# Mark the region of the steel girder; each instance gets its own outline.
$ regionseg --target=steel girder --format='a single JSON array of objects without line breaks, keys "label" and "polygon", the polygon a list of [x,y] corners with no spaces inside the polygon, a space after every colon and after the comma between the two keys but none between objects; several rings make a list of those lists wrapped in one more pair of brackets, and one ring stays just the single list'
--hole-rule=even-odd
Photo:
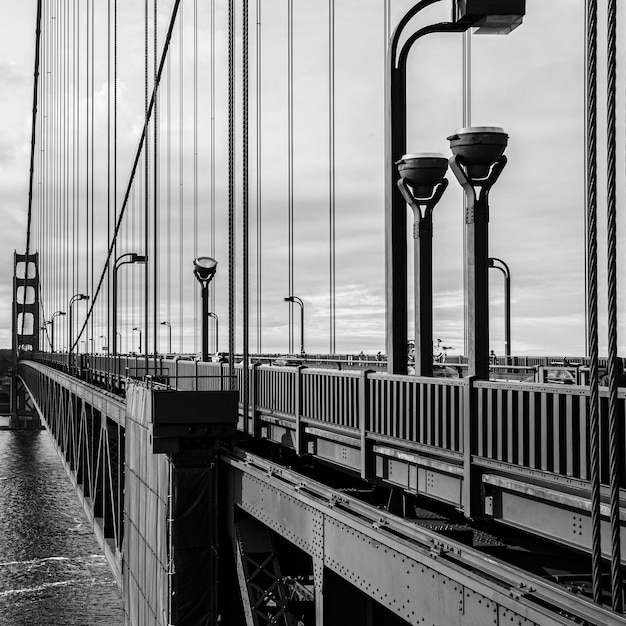
[{"label": "steel girder", "polygon": [[459,626],[514,623],[524,625],[591,624],[614,626],[626,624],[626,619],[579,596],[575,596],[556,585],[404,520],[243,451],[236,451],[231,455],[221,457],[229,468],[231,506],[242,510],[310,555],[314,561],[317,625],[333,623],[332,608],[324,603],[324,572],[330,570],[360,590],[364,599],[370,597],[410,624],[428,623],[443,626]]}]

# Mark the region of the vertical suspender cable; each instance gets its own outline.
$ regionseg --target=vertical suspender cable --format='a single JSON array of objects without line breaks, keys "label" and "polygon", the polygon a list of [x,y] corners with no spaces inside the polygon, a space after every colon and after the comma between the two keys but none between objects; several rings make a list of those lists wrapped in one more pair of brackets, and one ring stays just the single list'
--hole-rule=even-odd
[{"label": "vertical suspender cable", "polygon": [[[90,284],[89,292],[93,291],[94,281],[94,256],[95,252],[94,241],[94,222],[95,212],[94,208],[95,196],[94,172],[95,172],[95,73],[95,0],[92,0],[91,23],[91,90],[90,94],[91,104],[91,116],[90,120],[91,126],[91,178],[90,219]],[[95,342],[94,331],[94,319],[92,316],[91,321],[91,336]]]},{"label": "vertical suspender cable", "polygon": [[[149,361],[148,357],[149,317],[149,301],[150,265],[155,261],[150,258],[150,229],[149,225],[150,215],[150,193],[149,164],[150,160],[149,147],[149,138],[150,130],[148,126],[144,138],[144,214],[143,218],[144,234],[144,254],[148,256],[148,262],[144,264],[144,311],[143,328],[144,344],[143,348],[145,356],[145,368],[148,372]],[[144,115],[147,120],[149,69],[148,57],[149,49],[149,25],[148,0],[144,0],[144,7]]]},{"label": "vertical suspender cable", "polygon": [[[111,244],[111,218],[112,214],[111,207],[111,0],[108,0],[107,5],[107,245]],[[111,341],[116,339],[111,337],[111,272],[107,270],[107,296],[106,319],[106,326],[107,346],[110,346]]]},{"label": "vertical suspender cable", "polygon": [[[463,51],[462,60],[463,67],[462,76],[463,110],[462,111],[462,127],[467,127],[471,126],[471,112],[472,94],[471,69],[472,65],[471,60],[471,30],[463,31],[462,40]],[[464,353],[468,355],[468,305],[467,298],[468,290],[467,286],[466,245],[466,235],[465,220],[467,200],[466,194],[463,194],[462,230],[463,234],[463,293],[465,294],[463,304],[464,312],[463,316],[464,330]]]},{"label": "vertical suspender cable", "polygon": [[[288,0],[288,88],[288,185],[288,292],[289,296],[293,296],[294,283],[294,247],[293,180],[293,87],[293,0]],[[289,353],[294,353],[293,303],[289,304]]]},{"label": "vertical suspender cable", "polygon": [[[184,89],[184,67],[183,63],[184,55],[184,32],[183,15],[181,10],[181,18],[179,22],[179,195],[179,304],[179,315],[180,341],[181,351],[184,351],[184,333],[183,329],[184,311],[184,268],[183,264],[184,246],[184,211],[183,207],[184,183],[184,171],[183,167],[184,163],[183,153],[184,149],[184,138],[183,134],[184,116],[183,106],[184,102],[183,93]],[[197,351],[197,339],[194,335],[193,351]]]},{"label": "vertical suspender cable", "polygon": [[[159,122],[158,113],[159,93],[157,90],[154,105],[153,128],[153,224],[152,259],[153,279],[152,328],[153,334],[152,349],[154,356],[154,375],[158,374],[157,356],[158,348],[157,340],[159,328],[158,317],[159,313],[158,309],[159,285],[158,275],[159,271],[159,251],[158,240],[159,232],[158,227],[159,223],[158,218],[159,207],[158,198],[158,132]],[[157,0],[154,0],[153,9],[153,85],[156,86],[157,76]]]},{"label": "vertical suspender cable", "polygon": [[72,5],[72,110],[72,216],[72,243],[71,247],[72,251],[72,293],[78,292],[76,249],[77,201],[76,203],[77,186],[76,165],[78,161],[76,153],[76,137],[77,114],[76,97],[77,92],[76,53],[76,0],[73,0]]},{"label": "vertical suspender cable", "polygon": [[235,69],[234,62],[235,30],[234,26],[235,12],[235,5],[234,0],[229,0],[228,7],[228,241],[229,245],[228,252],[228,313],[229,335],[228,345],[229,357],[228,363],[229,389],[235,389],[233,377],[234,371],[235,327],[235,147],[234,143],[235,135],[234,119],[235,115],[235,87],[234,83]]},{"label": "vertical suspender cable", "polygon": [[[49,126],[49,150],[47,155],[49,163],[49,210],[51,210],[53,240],[51,244],[51,250],[54,267],[58,269],[58,223],[56,187],[56,152],[57,148],[56,139],[57,121],[56,117],[58,112],[56,97],[57,66],[56,65],[58,48],[56,34],[56,17],[54,14],[51,18],[51,34],[50,38],[51,48],[50,73],[51,77],[50,86],[52,92],[50,96],[50,109],[48,118]],[[53,295],[55,308],[59,308],[59,288],[58,273],[54,272]],[[56,15],[57,5],[53,5],[53,11]]]},{"label": "vertical suspender cable", "polygon": [[71,293],[70,274],[70,249],[68,244],[70,220],[69,207],[69,144],[68,140],[69,126],[69,111],[70,111],[68,99],[69,91],[69,50],[68,27],[69,13],[67,3],[63,3],[63,42],[62,46],[63,58],[63,83],[62,87],[63,109],[64,118],[63,121],[63,136],[62,140],[63,158],[62,192],[63,194],[63,255],[66,293]]},{"label": "vertical suspender cable", "polygon": [[256,57],[255,61],[256,67],[256,267],[257,277],[256,290],[257,324],[256,328],[257,336],[257,354],[262,353],[262,126],[262,77],[261,72],[262,68],[261,61],[262,48],[261,31],[261,0],[256,0]]},{"label": "vertical suspender cable", "polygon": [[248,205],[249,199],[249,172],[248,168],[249,162],[249,118],[249,0],[243,0],[242,21],[242,41],[243,45],[242,56],[242,127],[242,247],[243,283],[242,296],[243,318],[243,407],[244,411],[243,430],[244,434],[248,434],[249,402],[249,209]]},{"label": "vertical suspender cable", "polygon": [[329,345],[329,351],[332,356],[336,351],[335,331],[336,327],[335,317],[336,311],[335,303],[336,287],[336,236],[335,173],[335,0],[329,0],[329,65],[328,69],[329,83],[328,91],[329,105],[329,276],[330,280],[329,291],[330,312]]},{"label": "vertical suspender cable", "polygon": [[[113,224],[117,223],[117,15],[118,1],[114,0],[113,49],[113,151]],[[109,335],[109,347],[113,341],[114,350],[113,354],[119,354],[122,350],[121,341],[119,347],[117,341],[117,330],[114,336]],[[117,240],[115,239],[113,243],[113,257],[115,262],[117,255]],[[117,302],[117,294],[115,294],[115,299]],[[117,315],[116,311],[112,314]],[[109,329],[108,333],[112,332]]]},{"label": "vertical suspender cable", "polygon": [[597,269],[597,143],[596,139],[597,121],[597,0],[586,0],[586,177],[587,243],[588,316],[589,322],[588,334],[590,378],[589,384],[590,388],[589,414],[590,426],[590,470],[592,537],[592,576],[593,598],[596,603],[600,604],[602,600],[601,562],[600,474],[600,441],[598,374],[598,328],[597,295],[598,284]]},{"label": "vertical suspender cable", "polygon": [[[88,0],[86,4],[86,54],[85,52],[86,66],[85,103],[85,135],[86,135],[85,170],[85,276],[86,291],[90,292],[89,277],[89,254],[90,250],[89,241],[89,231],[90,215],[89,211],[90,203],[90,180],[89,176],[90,170],[90,111],[89,106],[90,100],[89,93],[91,76],[90,51],[91,32],[89,28],[91,11],[91,2]],[[91,332],[89,338],[93,340],[93,332]],[[90,329],[93,331],[93,324]]]},{"label": "vertical suspender cable", "polygon": [[608,351],[609,397],[608,433],[609,443],[610,522],[611,534],[611,574],[612,608],[621,614],[623,607],[621,573],[620,518],[620,431],[618,408],[618,348],[617,325],[617,249],[616,182],[616,71],[617,11],[616,0],[608,0],[607,67],[607,240],[608,262]]},{"label": "vertical suspender cable", "polygon": [[[215,199],[216,170],[215,163],[216,152],[215,121],[215,105],[216,101],[215,94],[216,50],[215,0],[211,0],[211,49],[210,72],[210,157],[211,164],[210,169],[210,255],[214,258],[216,254],[215,218],[216,208]],[[211,289],[209,294],[211,311],[215,312],[215,289]],[[215,352],[219,350],[218,342],[219,338],[216,334],[215,339]]]},{"label": "vertical suspender cable", "polygon": [[[35,52],[34,75],[31,138],[31,145],[28,200],[27,226],[26,239],[24,285],[24,295],[26,291],[26,280],[28,277],[27,269],[29,260],[31,231],[33,204],[33,187],[35,160],[36,134],[38,105],[39,70],[40,58],[41,25],[42,5],[42,0],[38,0],[37,7]],[[24,316],[22,316],[22,327],[19,333],[23,334],[24,330]],[[34,332],[38,332],[36,328]]]},{"label": "vertical suspender cable", "polygon": [[167,104],[166,131],[166,221],[167,226],[166,231],[166,295],[167,319],[172,324],[171,287],[171,266],[172,262],[171,253],[171,244],[172,216],[171,207],[172,203],[171,190],[171,68],[170,57],[168,54],[167,61],[166,100]]},{"label": "vertical suspender cable", "polygon": [[[194,258],[198,258],[198,5],[197,0],[194,0],[193,11],[193,254]],[[194,288],[194,337],[198,337],[198,290]]]},{"label": "vertical suspender cable", "polygon": [[[80,17],[80,8],[81,4],[80,0],[76,0],[76,35],[77,39],[76,44],[76,73],[77,77],[76,86],[76,101],[75,99],[77,132],[76,141],[76,151],[77,155],[75,173],[77,182],[76,189],[76,237],[75,241],[76,251],[76,281],[77,289],[80,289],[81,271],[82,266],[80,253],[81,247],[81,222],[80,197],[81,187],[80,182],[81,156],[81,125],[80,121],[81,73],[80,36],[81,30]],[[86,349],[89,349],[88,343],[86,343]]]}]

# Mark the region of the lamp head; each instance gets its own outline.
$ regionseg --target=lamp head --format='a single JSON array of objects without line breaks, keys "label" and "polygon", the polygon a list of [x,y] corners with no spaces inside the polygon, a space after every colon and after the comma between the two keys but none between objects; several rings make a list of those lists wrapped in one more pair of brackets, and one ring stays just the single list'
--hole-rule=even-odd
[{"label": "lamp head", "polygon": [[132,253],[130,257],[130,262],[133,263],[146,263],[147,261],[147,256],[145,255],[141,255],[134,253]]},{"label": "lamp head", "polygon": [[446,173],[448,165],[448,160],[443,154],[435,153],[414,153],[412,154],[406,154],[396,163],[401,178],[405,180],[412,188],[416,198],[425,199],[430,198],[434,192],[434,188],[442,182]]},{"label": "lamp head", "polygon": [[522,23],[525,12],[525,0],[454,0],[454,21],[467,23],[473,27],[477,27],[476,34],[508,34]]},{"label": "lamp head", "polygon": [[461,129],[449,137],[451,152],[458,157],[462,165],[466,166],[469,177],[473,179],[483,179],[488,176],[491,168],[503,155],[508,142],[508,136],[501,127],[476,126]]},{"label": "lamp head", "polygon": [[199,257],[193,260],[194,268],[194,274],[199,282],[204,286],[209,284],[216,272],[217,262],[216,260],[210,257]]}]

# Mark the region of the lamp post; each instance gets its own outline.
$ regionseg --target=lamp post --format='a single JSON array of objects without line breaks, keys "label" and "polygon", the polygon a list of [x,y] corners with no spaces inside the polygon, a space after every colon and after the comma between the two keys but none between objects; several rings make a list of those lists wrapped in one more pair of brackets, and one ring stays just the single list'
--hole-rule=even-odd
[{"label": "lamp post", "polygon": [[147,263],[147,256],[134,253],[127,253],[122,255],[115,260],[113,271],[113,286],[112,321],[112,336],[114,339],[113,352],[113,356],[118,355],[117,342],[117,338],[118,334],[117,329],[117,273],[120,267],[126,264],[143,263]]},{"label": "lamp post", "polygon": [[300,307],[300,313],[301,311],[300,320],[300,334],[301,338],[300,343],[300,354],[305,354],[304,345],[304,306],[303,302],[299,297],[295,296],[284,297],[285,302],[297,303]]},{"label": "lamp post", "polygon": [[172,354],[172,334],[171,323],[168,321],[163,321],[159,324],[167,327],[169,332],[169,347],[168,354]]},{"label": "lamp post", "polygon": [[502,0],[490,3],[479,0],[452,0],[452,21],[425,26],[407,37],[399,51],[400,41],[408,24],[420,11],[442,0],[421,0],[403,16],[390,38],[385,69],[385,118],[385,265],[386,287],[386,346],[389,372],[403,374],[407,372],[407,305],[406,286],[407,238],[404,199],[397,185],[398,173],[395,164],[406,151],[406,69],[409,52],[415,42],[427,34],[441,32],[463,32],[474,26],[479,27],[478,33],[506,34],[521,24],[525,9],[525,0]]},{"label": "lamp post", "polygon": [[500,270],[504,276],[505,299],[505,354],[508,365],[511,354],[511,327],[510,276],[510,270],[507,264],[501,259],[494,257],[490,257],[488,260],[489,267]]},{"label": "lamp post", "polygon": [[506,164],[507,160],[503,154],[508,142],[508,136],[500,127],[468,127],[460,130],[448,138],[453,155],[449,162],[452,170],[466,194],[466,263],[468,298],[468,375],[487,380],[489,376],[489,313],[488,290],[488,233],[489,211],[488,198],[490,190],[499,177]]},{"label": "lamp post", "polygon": [[48,332],[47,326],[52,324],[52,322],[50,321],[44,321],[43,326],[42,324],[41,330],[43,331],[47,338],[51,349],[52,351],[52,345],[50,335]]},{"label": "lamp post", "polygon": [[108,346],[107,339],[105,335],[100,335],[99,338],[103,340],[102,343],[102,348],[101,348],[103,352],[107,352],[108,350]]},{"label": "lamp post", "polygon": [[73,343],[73,310],[72,305],[76,302],[89,299],[89,296],[80,293],[73,295],[69,302],[68,307],[69,314],[68,318],[69,326],[69,348],[68,363],[71,371],[73,365],[72,361]]},{"label": "lamp post", "polygon": [[218,332],[219,328],[219,322],[217,314],[214,312],[209,312],[207,315],[215,320],[215,332],[214,334],[215,338],[214,342],[215,346],[215,348],[214,352],[217,353],[219,350],[219,336]]},{"label": "lamp post", "polygon": [[448,160],[444,155],[429,153],[405,154],[397,164],[400,176],[397,185],[406,203],[412,208],[414,216],[414,228],[413,233],[414,245],[415,329],[415,375],[420,376],[433,376],[432,334],[433,326],[432,301],[432,213],[448,185],[448,180],[444,178],[448,165]]},{"label": "lamp post", "polygon": [[61,316],[66,315],[66,312],[60,310],[53,313],[50,323],[51,325],[51,347],[53,354],[55,351],[55,342],[54,321],[57,316]]},{"label": "lamp post", "polygon": [[139,354],[143,353],[142,352],[142,332],[141,328],[137,327],[135,327],[131,330],[138,332],[139,332]]},{"label": "lamp post", "polygon": [[216,272],[217,265],[217,261],[210,257],[198,257],[193,261],[194,269],[194,274],[201,286],[202,298],[202,361],[208,362],[208,303],[208,287]]}]

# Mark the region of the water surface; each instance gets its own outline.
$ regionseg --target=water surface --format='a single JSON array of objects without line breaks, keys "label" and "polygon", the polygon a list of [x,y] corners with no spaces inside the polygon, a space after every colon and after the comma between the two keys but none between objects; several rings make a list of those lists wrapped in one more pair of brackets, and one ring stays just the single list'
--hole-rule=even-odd
[{"label": "water surface", "polygon": [[107,562],[94,536],[63,466],[46,431],[16,431],[0,430],[0,626],[120,626],[124,625],[123,602]]}]

